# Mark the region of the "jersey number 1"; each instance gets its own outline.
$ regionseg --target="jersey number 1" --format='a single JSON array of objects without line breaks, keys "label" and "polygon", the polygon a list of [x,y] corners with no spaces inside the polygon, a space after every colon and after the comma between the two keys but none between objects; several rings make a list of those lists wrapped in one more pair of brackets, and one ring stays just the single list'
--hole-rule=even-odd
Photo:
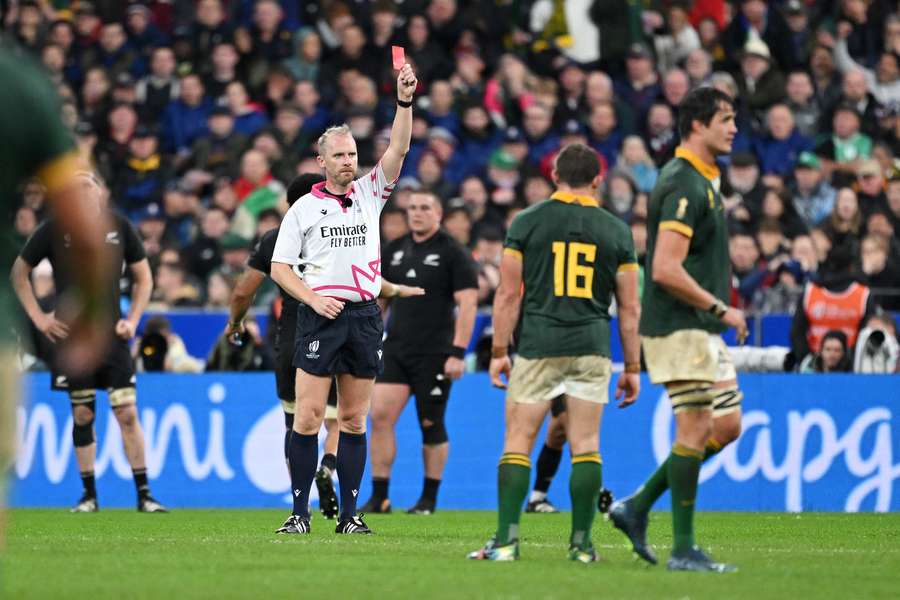
[{"label": "jersey number 1", "polygon": [[[594,271],[592,266],[596,258],[596,245],[577,242],[552,242],[552,251],[554,258],[554,296],[592,299],[592,287]],[[587,263],[583,264],[582,259]]]}]

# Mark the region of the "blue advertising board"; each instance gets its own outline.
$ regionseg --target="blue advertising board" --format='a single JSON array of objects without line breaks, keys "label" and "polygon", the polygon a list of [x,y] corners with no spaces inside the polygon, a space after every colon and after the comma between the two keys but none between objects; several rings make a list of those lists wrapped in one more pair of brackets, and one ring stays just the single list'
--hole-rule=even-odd
[{"label": "blue advertising board", "polygon": [[[740,378],[745,395],[742,438],[704,465],[698,504],[704,510],[769,511],[892,511],[900,510],[900,426],[893,412],[900,412],[900,386],[896,377],[837,375],[748,375]],[[289,482],[283,458],[283,417],[271,373],[200,375],[141,374],[138,380],[139,413],[146,435],[147,465],[155,496],[172,507],[289,507]],[[442,509],[494,509],[496,494],[496,462],[502,450],[503,394],[490,386],[486,374],[470,374],[454,385],[446,419],[452,446],[440,495]],[[14,468],[13,506],[58,507],[74,504],[81,489],[71,441],[72,420],[66,395],[50,391],[46,374],[33,374],[26,379],[31,400],[19,410],[19,454]],[[638,403],[624,410],[608,405],[601,434],[604,484],[618,496],[631,493],[668,453],[672,439],[672,415],[663,389],[645,380]],[[134,487],[117,425],[101,396],[96,426],[98,442],[96,473],[102,507],[134,506]],[[398,423],[398,456],[390,485],[395,507],[411,505],[420,493],[423,475],[419,430],[411,404]],[[559,507],[568,507],[568,463],[564,460],[549,495]],[[369,477],[367,472],[360,497],[369,497]],[[656,507],[668,508],[667,495]]]}]

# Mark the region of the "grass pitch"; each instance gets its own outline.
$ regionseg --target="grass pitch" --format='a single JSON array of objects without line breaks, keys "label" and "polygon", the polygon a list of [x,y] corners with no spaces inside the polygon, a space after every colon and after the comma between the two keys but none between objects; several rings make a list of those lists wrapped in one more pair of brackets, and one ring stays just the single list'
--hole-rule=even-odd
[{"label": "grass pitch", "polygon": [[[663,566],[648,568],[633,560],[622,536],[605,521],[595,523],[594,541],[604,561],[592,566],[565,561],[569,514],[523,516],[522,558],[517,564],[465,561],[465,553],[480,546],[494,530],[493,512],[441,512],[429,517],[393,515],[366,517],[376,536],[335,536],[333,522],[315,518],[310,536],[276,536],[273,532],[286,515],[284,511],[180,510],[168,515],[147,515],[111,509],[94,515],[70,515],[61,510],[15,510],[10,514],[8,544],[2,567],[0,598],[72,598],[81,600],[147,598],[174,600],[201,598],[510,598],[672,598],[709,599],[828,598],[898,598],[900,578],[900,514],[760,514],[704,513],[698,515],[698,537],[716,558],[736,563],[741,571],[730,575],[668,573]],[[664,562],[671,544],[669,513],[653,513],[649,535]]]}]

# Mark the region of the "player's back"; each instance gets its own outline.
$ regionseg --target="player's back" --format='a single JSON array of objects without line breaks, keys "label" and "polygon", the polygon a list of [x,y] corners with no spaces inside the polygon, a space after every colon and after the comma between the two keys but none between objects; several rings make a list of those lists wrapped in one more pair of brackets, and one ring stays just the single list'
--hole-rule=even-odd
[{"label": "player's back", "polygon": [[607,211],[600,208],[595,199],[557,191],[551,198],[520,213],[511,225],[507,241],[507,251],[520,252],[523,263],[523,283],[522,324],[518,353],[528,358],[593,354],[609,355],[609,309],[619,269],[636,267],[631,233],[626,224]]}]

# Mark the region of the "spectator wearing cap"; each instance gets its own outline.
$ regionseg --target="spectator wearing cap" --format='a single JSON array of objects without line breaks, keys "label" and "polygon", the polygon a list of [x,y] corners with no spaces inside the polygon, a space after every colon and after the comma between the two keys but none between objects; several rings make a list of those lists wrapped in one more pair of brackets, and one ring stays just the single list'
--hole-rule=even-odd
[{"label": "spectator wearing cap", "polygon": [[125,72],[119,74],[115,80],[112,92],[112,99],[114,103],[126,103],[132,105],[137,105],[136,84],[135,79],[129,73]]},{"label": "spectator wearing cap", "polygon": [[898,58],[895,53],[888,51],[882,52],[874,69],[870,69],[854,60],[848,51],[847,36],[851,35],[852,27],[848,22],[840,22],[838,26],[838,38],[834,49],[835,63],[841,72],[846,73],[852,70],[860,72],[865,79],[867,88],[877,102],[881,104],[896,103],[900,102],[900,68],[898,68]]},{"label": "spectator wearing cap", "polygon": [[793,115],[796,126],[801,134],[812,139],[818,134],[818,124],[821,118],[822,112],[821,104],[816,96],[811,77],[806,70],[794,70],[789,73],[786,80],[786,93],[787,97],[785,102]]},{"label": "spectator wearing cap", "polygon": [[761,137],[754,137],[752,141],[752,147],[759,161],[763,175],[775,174],[784,177],[790,174],[800,153],[814,149],[812,140],[802,135],[796,126],[791,111],[786,104],[776,103],[768,111],[766,121],[766,134]]},{"label": "spectator wearing cap", "polygon": [[528,164],[537,165],[545,154],[559,145],[559,138],[552,129],[553,121],[552,111],[547,106],[537,103],[533,103],[524,110],[522,130],[529,147],[527,158]]},{"label": "spectator wearing cap", "polygon": [[171,153],[186,153],[194,141],[207,133],[207,120],[213,104],[204,94],[204,86],[199,76],[195,74],[187,74],[180,78],[180,95],[178,100],[170,102],[164,111],[162,120],[163,130],[164,149]]},{"label": "spectator wearing cap", "polygon": [[642,122],[650,107],[660,94],[661,90],[659,79],[654,67],[653,58],[649,48],[644,43],[634,43],[629,47],[626,57],[626,75],[615,84],[616,95],[633,108],[638,120]]},{"label": "spectator wearing cap", "polygon": [[161,205],[163,191],[172,174],[168,160],[160,154],[157,134],[150,126],[138,125],[128,145],[129,152],[124,163],[117,171],[113,180],[113,198],[119,208],[129,216],[150,204]]},{"label": "spectator wearing cap", "polygon": [[[206,72],[210,70],[210,64],[204,64],[208,57],[214,56],[216,46],[224,43],[231,45],[234,33],[233,28],[226,18],[226,14],[221,0],[199,0],[196,4],[195,17],[191,25],[190,37],[192,46],[200,60],[201,71]],[[215,89],[209,87],[209,91],[212,96]]]},{"label": "spectator wearing cap", "polygon": [[131,47],[135,49],[144,60],[149,59],[153,49],[164,46],[168,44],[168,38],[156,25],[153,21],[153,16],[150,10],[145,4],[137,2],[129,5],[126,11],[126,28],[128,40]]},{"label": "spectator wearing cap", "polygon": [[180,94],[180,83],[175,74],[176,65],[174,52],[168,46],[154,48],[150,56],[150,72],[135,85],[136,99],[140,106],[142,116],[150,122],[158,121],[166,107],[170,103],[177,100]]},{"label": "spectator wearing cap", "polygon": [[823,177],[821,162],[814,153],[807,151],[800,153],[793,169],[793,178],[789,183],[793,206],[807,228],[813,228],[831,213],[835,201],[836,191]]},{"label": "spectator wearing cap", "polygon": [[487,183],[490,190],[490,202],[504,211],[517,202],[517,188],[521,179],[520,163],[513,156],[501,149],[497,149],[491,156],[488,163],[487,176]]},{"label": "spectator wearing cap", "polygon": [[733,71],[738,65],[732,61],[746,51],[746,45],[752,40],[764,42],[768,54],[781,69],[787,70],[793,66],[792,42],[789,28],[780,12],[775,8],[770,8],[769,3],[764,0],[739,0],[739,9],[729,25],[722,33],[721,38],[726,56],[730,59],[726,66]]},{"label": "spectator wearing cap", "polygon": [[691,3],[682,0],[671,2],[668,7],[666,17],[667,31],[663,34],[654,36],[654,42],[658,65],[661,70],[668,71],[683,63],[692,51],[700,49],[700,38],[688,18],[688,11]]},{"label": "spectator wearing cap", "polygon": [[295,41],[294,54],[281,63],[290,73],[296,81],[306,81],[317,82],[319,75],[322,58],[322,43],[319,34],[312,27],[303,27],[295,33]]},{"label": "spectator wearing cap", "polygon": [[740,97],[750,111],[756,123],[763,122],[765,113],[773,104],[784,99],[785,95],[785,83],[781,73],[773,62],[769,47],[760,38],[750,37],[740,53],[740,75],[737,80]]},{"label": "spectator wearing cap", "polygon": [[514,126],[510,126],[504,130],[500,148],[512,156],[521,163],[527,159],[529,147],[527,141],[521,128]]},{"label": "spectator wearing cap", "polygon": [[656,166],[660,167],[673,157],[679,139],[676,130],[676,123],[673,111],[666,103],[656,102],[651,107],[647,115],[643,137],[651,157]]},{"label": "spectator wearing cap", "polygon": [[815,43],[815,31],[811,26],[807,8],[801,0],[789,0],[784,6],[784,17],[787,25],[791,51],[791,63],[788,68],[799,69],[809,65],[810,56]]},{"label": "spectator wearing cap", "polygon": [[235,80],[228,84],[226,88],[226,101],[235,119],[235,131],[246,136],[251,137],[268,125],[269,121],[258,104],[252,102],[243,81]]},{"label": "spectator wearing cap", "polygon": [[820,139],[815,151],[822,161],[826,174],[836,171],[853,174],[860,160],[870,158],[872,150],[872,139],[860,131],[861,117],[854,104],[847,102],[843,102],[835,108],[832,119],[832,129],[831,134],[823,134]]},{"label": "spectator wearing cap", "polygon": [[760,174],[758,163],[755,155],[750,152],[737,152],[732,155],[730,163],[725,173],[724,188],[730,190],[737,201],[730,211],[729,218],[733,221],[737,221],[747,224],[755,221],[760,213],[765,190]]},{"label": "spectator wearing cap", "polygon": [[201,137],[194,141],[190,154],[192,167],[209,173],[215,177],[227,176],[233,178],[237,178],[239,174],[239,160],[248,143],[247,137],[234,131],[234,117],[226,106],[214,106],[210,112],[208,119],[208,134]]}]

